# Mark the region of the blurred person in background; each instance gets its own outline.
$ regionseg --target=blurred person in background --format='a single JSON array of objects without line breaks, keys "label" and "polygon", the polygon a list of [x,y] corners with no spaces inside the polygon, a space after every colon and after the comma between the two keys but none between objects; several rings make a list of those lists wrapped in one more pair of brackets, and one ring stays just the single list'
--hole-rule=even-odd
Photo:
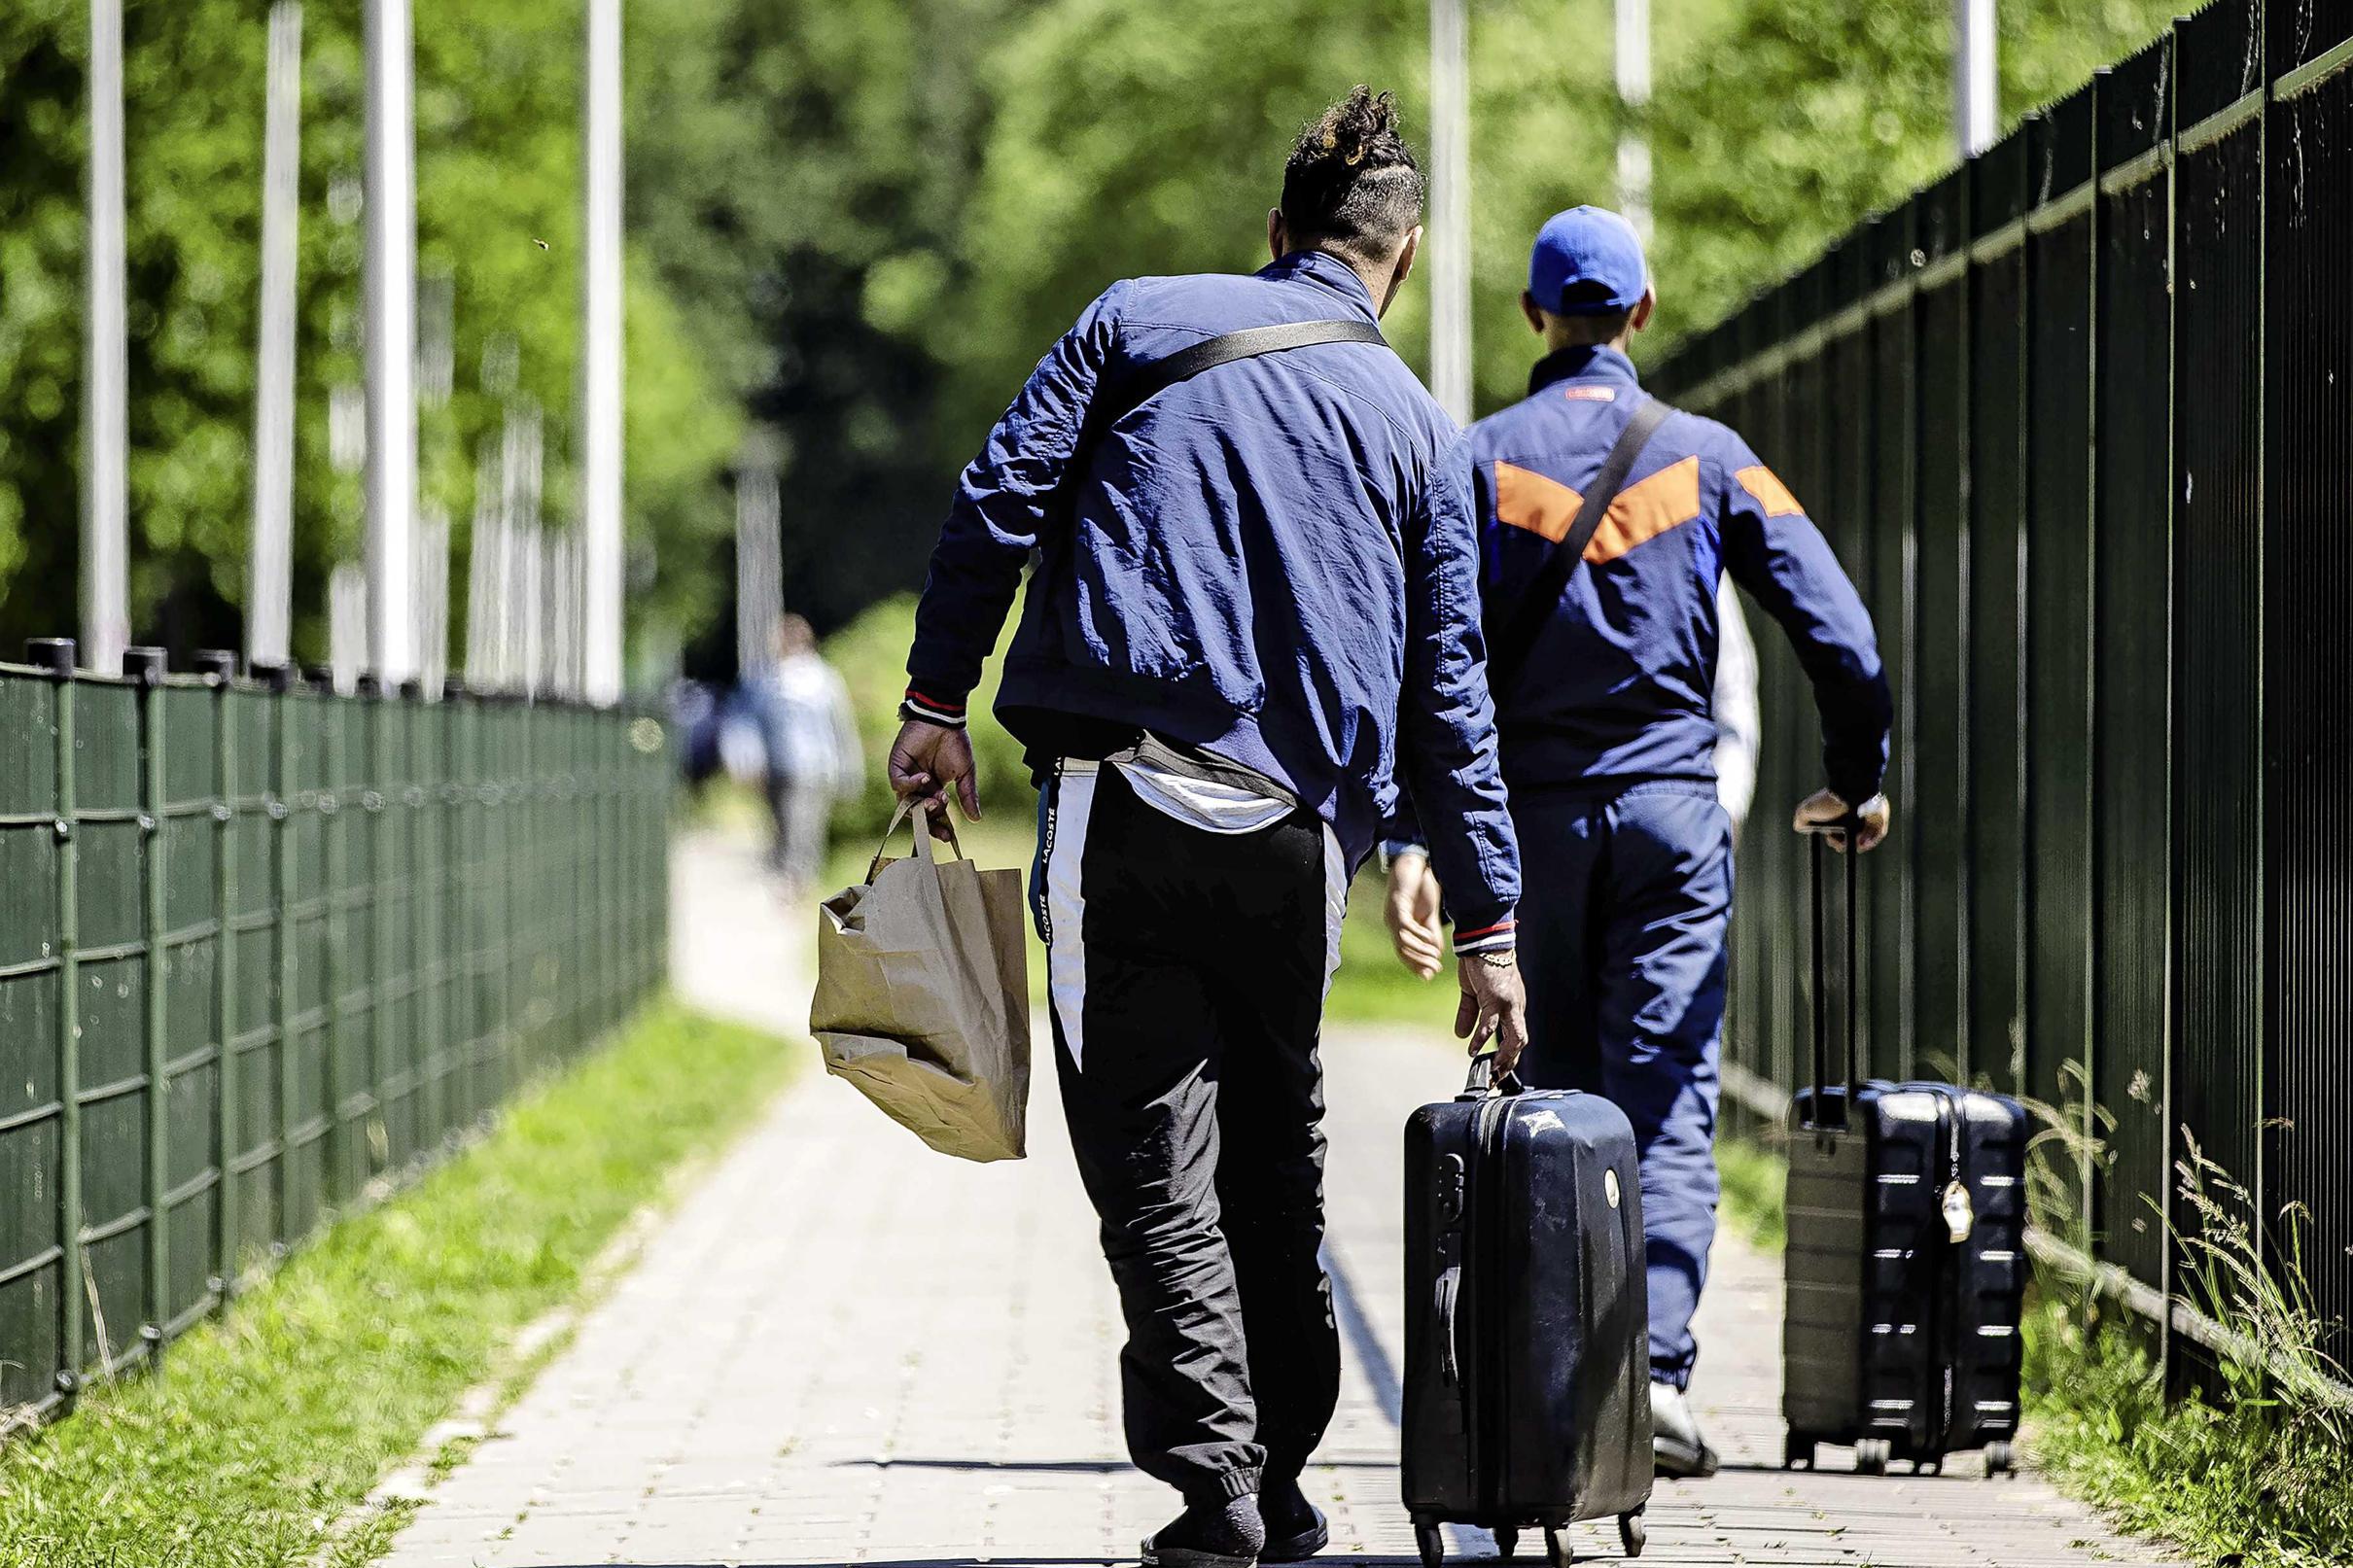
[{"label": "blurred person in background", "polygon": [[[1625,1110],[1637,1135],[1646,1238],[1655,1460],[1662,1475],[1705,1477],[1718,1466],[1684,1395],[1698,1351],[1691,1328],[1713,1237],[1719,1184],[1713,1150],[1732,878],[1733,823],[1716,759],[1739,769],[1737,796],[1754,793],[1755,735],[1726,734],[1719,688],[1729,636],[1720,608],[1726,573],[1781,625],[1811,683],[1822,721],[1827,786],[1797,807],[1796,827],[1853,821],[1863,851],[1887,833],[1890,807],[1880,791],[1893,706],[1868,611],[1801,504],[1733,431],[1709,419],[1670,410],[1632,454],[1623,482],[1553,604],[1531,604],[1590,490],[1648,401],[1627,350],[1657,305],[1638,237],[1619,214],[1582,206],[1554,216],[1535,239],[1522,309],[1548,350],[1532,369],[1528,399],[1474,425],[1467,446],[1479,509],[1485,617],[1492,643],[1508,627],[1534,626],[1522,667],[1496,673],[1502,770],[1528,872],[1520,926],[1527,953],[1530,1037],[1521,1075],[1531,1088],[1599,1091]],[[1391,880],[1386,914],[1401,960],[1426,975],[1435,954],[1443,893],[1408,814],[1387,828]],[[1754,705],[1754,647],[1746,648],[1746,707]]]},{"label": "blurred person in background", "polygon": [[838,672],[823,657],[809,622],[795,613],[782,616],[775,631],[776,664],[755,677],[749,696],[759,724],[765,754],[765,788],[773,823],[772,862],[785,897],[796,900],[817,888],[828,848],[830,816],[835,801],[858,793],[864,784],[864,762],[847,686]]},{"label": "blurred person in background", "polygon": [[[996,705],[1042,783],[1034,914],[1048,952],[1052,1028],[1069,1127],[1130,1333],[1121,1360],[1126,1434],[1138,1466],[1182,1493],[1184,1512],[1144,1543],[1143,1562],[1163,1568],[1225,1568],[1306,1557],[1328,1544],[1328,1527],[1298,1482],[1336,1408],[1340,1355],[1323,1238],[1320,1023],[1352,871],[1370,851],[1402,757],[1430,828],[1429,849],[1457,896],[1458,1034],[1495,1042],[1504,1068],[1522,1048],[1521,989],[1511,944],[1519,866],[1499,779],[1477,616],[1476,539],[1459,432],[1372,327],[1403,286],[1422,237],[1422,180],[1387,95],[1359,88],[1305,128],[1290,152],[1267,234],[1272,262],[1254,274],[1139,278],[1113,284],[1046,355],[964,475],[922,597],[891,776],[896,793],[979,810],[965,711],[1035,548],[1039,552]],[[1285,346],[1172,377],[1194,347],[1232,332],[1291,324]]]}]

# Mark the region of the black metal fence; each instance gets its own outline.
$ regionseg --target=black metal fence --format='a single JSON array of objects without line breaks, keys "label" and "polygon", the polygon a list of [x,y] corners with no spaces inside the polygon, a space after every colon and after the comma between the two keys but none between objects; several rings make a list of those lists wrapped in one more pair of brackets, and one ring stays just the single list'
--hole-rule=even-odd
[{"label": "black metal fence", "polygon": [[[2325,1316],[2353,1318],[2353,2],[2225,0],[2195,16],[1683,348],[1652,380],[1668,396],[1737,426],[1810,505],[1871,605],[1900,708],[1890,790],[1899,831],[1866,876],[1862,1030],[1877,1073],[1949,1072],[2064,1103],[2071,1062],[2114,1121],[2112,1167],[2081,1196],[2078,1241],[2160,1291],[2177,1290],[2170,1170],[2190,1139],[2248,1187],[2258,1215],[2308,1214],[2303,1265]],[[1730,1078],[1788,1086],[1806,1056],[1804,860],[1790,835],[1759,829],[1741,847]],[[1760,802],[1791,802],[1819,783],[1816,726],[1795,661],[1764,637],[1767,735]]]},{"label": "black metal fence", "polygon": [[74,673],[71,643],[35,644],[33,667],[0,666],[0,1428],[55,1409],[89,1372],[136,1366],[222,1301],[250,1270],[380,1181],[418,1169],[540,1067],[589,1041],[657,984],[664,968],[668,768],[657,724],[644,715],[477,697],[337,696],[313,684],[234,679],[225,655],[200,675],[165,675],[160,655],[135,649],[126,679]]}]

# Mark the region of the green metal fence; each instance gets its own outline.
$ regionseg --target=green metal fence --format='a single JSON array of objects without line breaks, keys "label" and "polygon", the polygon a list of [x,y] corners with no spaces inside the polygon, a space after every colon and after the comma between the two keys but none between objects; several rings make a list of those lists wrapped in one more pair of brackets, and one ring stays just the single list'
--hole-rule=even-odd
[{"label": "green metal fence", "polygon": [[134,649],[123,679],[74,672],[71,643],[37,642],[31,666],[0,665],[0,1429],[54,1411],[90,1372],[116,1373],[144,1362],[334,1209],[424,1167],[540,1068],[570,1055],[622,1018],[663,976],[669,770],[656,721],[641,714],[475,696],[338,695],[275,672],[236,679],[225,654],[194,675],[166,674],[160,653]]},{"label": "green metal fence", "polygon": [[[1900,714],[1889,779],[1897,834],[1865,870],[1859,1013],[1874,1071],[1960,1075],[2079,1109],[2108,1158],[2080,1167],[2063,1239],[2130,1276],[2176,1336],[2220,1342],[2162,1305],[2196,1290],[2202,1257],[2174,1238],[2209,1226],[2175,1175],[2194,1146],[2245,1187],[2228,1205],[2267,1262],[2300,1278],[2339,1360],[2353,1357],[2353,1144],[2341,1127],[2353,1091],[2353,0],[2216,0],[1680,348],[1650,379],[1670,400],[1732,422],[1821,514],[1875,617]],[[1790,835],[1753,831],[1741,843],[1726,1083],[1753,1117],[1774,1119],[1808,1058],[1806,857]],[[1764,638],[1762,802],[1797,799],[1820,773],[1809,692],[1792,656]]]}]

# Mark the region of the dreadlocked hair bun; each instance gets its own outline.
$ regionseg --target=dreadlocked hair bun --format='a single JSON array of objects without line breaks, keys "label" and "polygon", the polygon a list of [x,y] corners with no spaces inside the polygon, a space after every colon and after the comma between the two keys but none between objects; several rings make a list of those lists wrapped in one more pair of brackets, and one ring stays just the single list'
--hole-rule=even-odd
[{"label": "dreadlocked hair bun", "polygon": [[1284,167],[1282,207],[1295,244],[1318,245],[1372,262],[1385,257],[1420,220],[1424,186],[1414,155],[1398,129],[1399,118],[1393,94],[1359,85],[1302,128]]}]

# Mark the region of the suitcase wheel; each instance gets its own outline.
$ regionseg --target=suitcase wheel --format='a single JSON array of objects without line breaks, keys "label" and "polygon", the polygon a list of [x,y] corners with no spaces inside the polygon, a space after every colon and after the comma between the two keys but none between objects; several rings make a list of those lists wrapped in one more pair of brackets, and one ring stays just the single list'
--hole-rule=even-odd
[{"label": "suitcase wheel", "polygon": [[1445,1556],[1444,1539],[1440,1527],[1434,1523],[1417,1521],[1415,1528],[1416,1542],[1422,1568],[1440,1568]]},{"label": "suitcase wheel", "polygon": [[1988,1478],[2015,1475],[2015,1457],[2012,1445],[2004,1440],[1987,1445],[1984,1453],[1985,1472]]},{"label": "suitcase wheel", "polygon": [[1498,1526],[1493,1532],[1498,1559],[1508,1562],[1514,1558],[1519,1539],[1519,1529],[1515,1526]]},{"label": "suitcase wheel", "polygon": [[1620,1515],[1618,1519],[1619,1531],[1624,1556],[1630,1559],[1638,1557],[1642,1554],[1646,1542],[1646,1528],[1639,1512]]},{"label": "suitcase wheel", "polygon": [[1784,1469],[1794,1469],[1802,1466],[1809,1469],[1814,1468],[1816,1445],[1813,1439],[1792,1430],[1785,1438]]},{"label": "suitcase wheel", "polygon": [[1854,1446],[1855,1467],[1858,1474],[1877,1476],[1885,1476],[1892,1454],[1892,1444],[1886,1439],[1865,1438],[1857,1441]]},{"label": "suitcase wheel", "polygon": [[1568,1568],[1573,1561],[1573,1552],[1564,1530],[1548,1526],[1545,1531],[1546,1558],[1552,1568]]}]

